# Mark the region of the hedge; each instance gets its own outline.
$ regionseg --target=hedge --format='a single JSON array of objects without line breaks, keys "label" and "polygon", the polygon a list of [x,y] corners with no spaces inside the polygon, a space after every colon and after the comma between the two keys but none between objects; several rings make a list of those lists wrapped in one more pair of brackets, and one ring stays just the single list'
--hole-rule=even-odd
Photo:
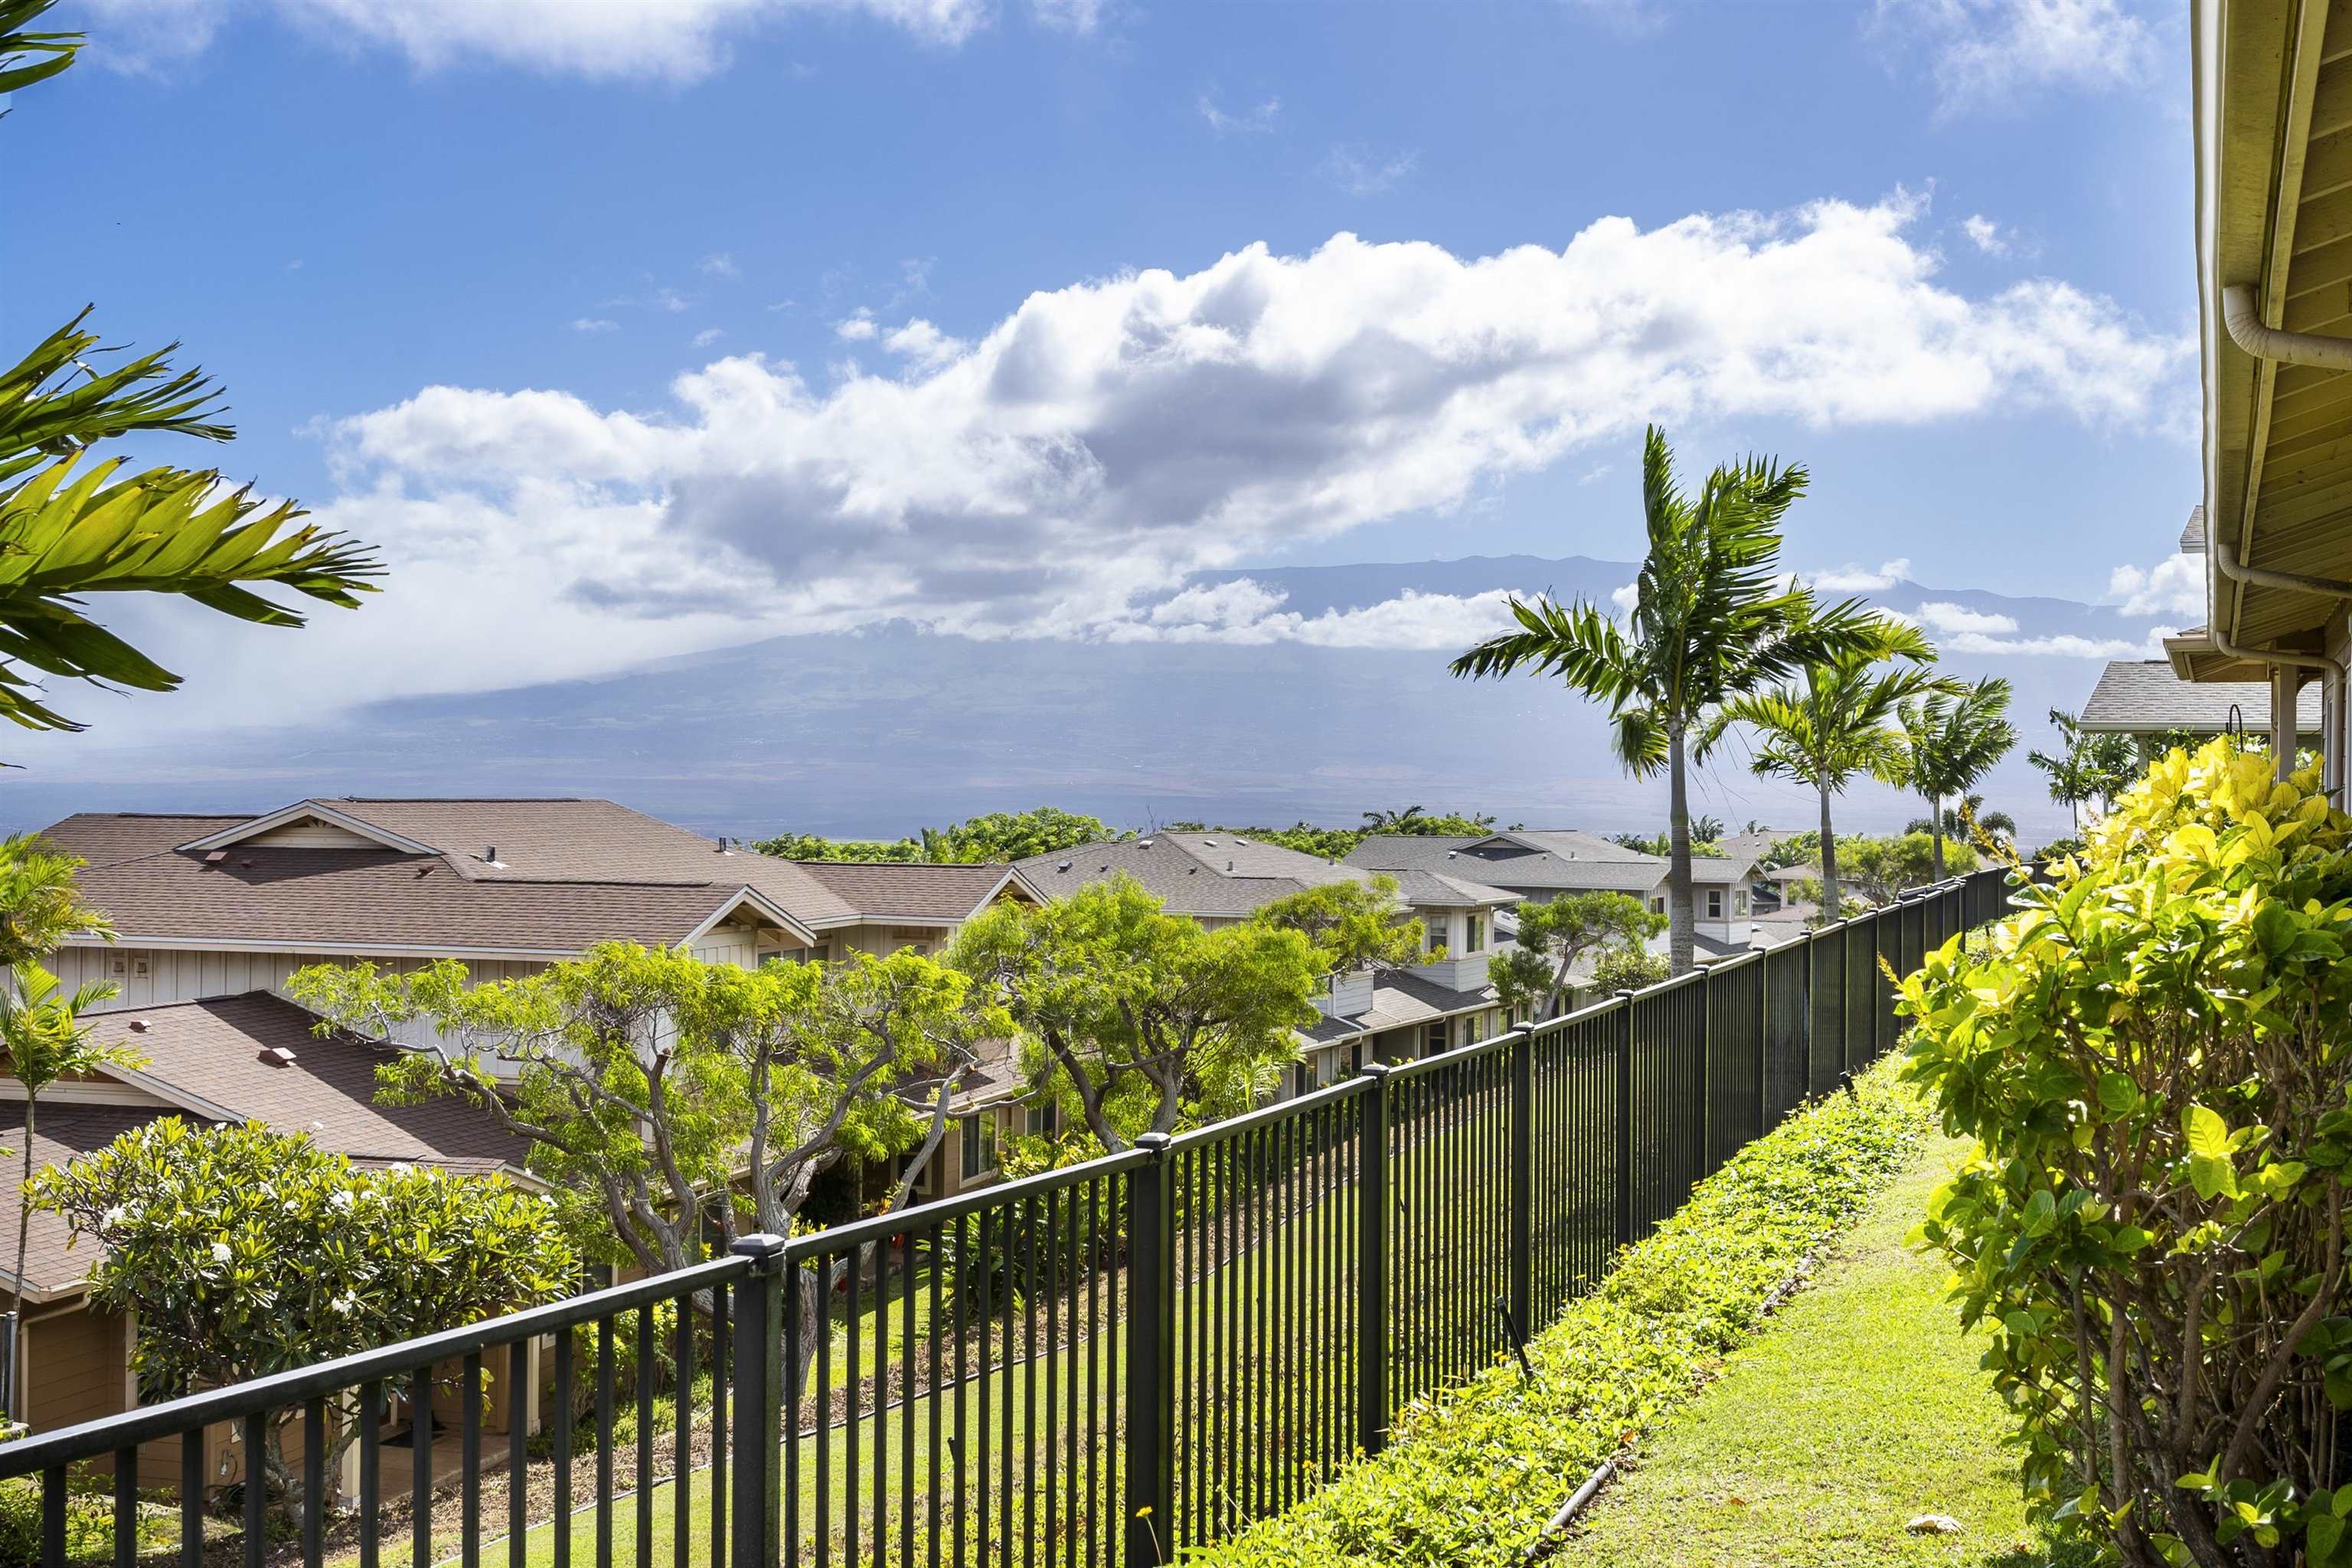
[{"label": "hedge", "polygon": [[1803,1108],[1698,1186],[1688,1203],[1648,1238],[1622,1253],[1601,1289],[1571,1302],[1527,1348],[1533,1378],[1507,1358],[1463,1387],[1412,1405],[1380,1456],[1355,1464],[1302,1506],[1186,1558],[1202,1568],[1328,1568],[1351,1564],[1491,1565],[1517,1558],[1590,1470],[1694,1394],[1717,1359],[1756,1331],[1761,1304],[1919,1148],[1932,1118],[1915,1092],[1897,1084],[1890,1061],[1862,1076],[1852,1093],[1836,1093]]}]

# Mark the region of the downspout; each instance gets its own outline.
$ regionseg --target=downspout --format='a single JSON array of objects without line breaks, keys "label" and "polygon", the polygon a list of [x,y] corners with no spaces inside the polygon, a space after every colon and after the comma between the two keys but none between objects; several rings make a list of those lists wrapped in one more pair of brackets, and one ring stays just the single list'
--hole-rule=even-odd
[{"label": "downspout", "polygon": [[[2227,539],[2216,532],[2208,542],[2214,565],[2225,577],[2241,582],[2352,603],[2352,582],[2241,564]],[[2268,665],[2274,670],[2310,669],[2321,672],[2324,684],[2341,691],[2346,674],[2343,665],[2326,656],[2248,648],[2237,644],[2216,626],[2209,631],[2217,650],[2226,657]],[[2273,731],[2278,777],[2284,780],[2293,772],[2294,744],[2281,744],[2278,736],[2295,734],[2292,689],[2284,692],[2287,700],[2282,709],[2281,699],[2286,681],[2274,679],[2273,695]],[[2344,736],[2328,727],[2322,735],[2324,781],[2330,788],[2340,786]],[[2352,340],[2319,340],[2341,342],[2347,353],[2345,368],[2352,368]],[[2242,288],[2234,287],[2224,295],[2250,295]],[[2277,334],[2287,337],[2309,337],[2305,334]],[[2233,338],[2239,335],[2235,323],[2231,327]]]},{"label": "downspout", "polygon": [[2254,289],[2247,284],[2225,285],[2221,300],[2223,322],[2231,340],[2248,354],[2262,360],[2341,371],[2352,369],[2352,338],[2293,331],[2264,325]]}]

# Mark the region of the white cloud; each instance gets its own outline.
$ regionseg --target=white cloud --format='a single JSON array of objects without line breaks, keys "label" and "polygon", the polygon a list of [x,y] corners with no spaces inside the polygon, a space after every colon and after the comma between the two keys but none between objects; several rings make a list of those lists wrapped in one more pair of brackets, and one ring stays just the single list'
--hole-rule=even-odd
[{"label": "white cloud", "polygon": [[2051,86],[2100,90],[2145,80],[2158,63],[2158,41],[2149,24],[2118,0],[1878,0],[1874,22],[1880,30],[1895,35],[1906,53],[1924,50],[1944,113],[2013,107],[2024,92]]},{"label": "white cloud", "polygon": [[850,316],[835,323],[835,332],[837,338],[849,342],[871,341],[876,338],[879,330],[869,310],[861,307]]},{"label": "white cloud", "polygon": [[949,335],[926,320],[917,318],[881,336],[882,346],[888,352],[907,357],[923,369],[935,368],[961,355],[970,346],[963,340]]},{"label": "white cloud", "polygon": [[1319,169],[1325,179],[1351,195],[1365,196],[1384,193],[1413,172],[1417,164],[1417,154],[1410,152],[1391,155],[1377,154],[1357,146],[1335,145]]},{"label": "white cloud", "polygon": [[1996,222],[1981,215],[1972,215],[1962,220],[1961,227],[1969,239],[1982,254],[1997,257],[2007,255],[2011,246]]},{"label": "white cloud", "polygon": [[1097,28],[1110,6],[1110,0],[1030,0],[1031,16],[1041,25],[1050,29],[1078,35],[1090,34]]},{"label": "white cloud", "polygon": [[1281,109],[1279,97],[1269,97],[1253,108],[1229,112],[1221,107],[1213,90],[1201,92],[1196,102],[1198,112],[1217,134],[1266,132],[1273,130]]},{"label": "white cloud", "polygon": [[[2026,414],[2105,427],[2159,426],[2189,349],[2142,329],[2105,300],[2050,281],[1971,297],[1942,283],[1934,250],[1914,240],[1915,202],[1823,203],[1785,216],[1701,216],[1645,232],[1623,218],[1597,221],[1567,245],[1463,258],[1427,243],[1370,244],[1343,234],[1303,257],[1252,246],[1188,275],[1153,269],[1034,292],[995,325],[961,343],[918,318],[887,331],[869,313],[849,316],[835,331],[898,356],[888,374],[842,365],[834,384],[755,354],[723,358],[677,378],[663,406],[606,410],[557,388],[497,391],[440,386],[324,427],[342,498],[320,508],[323,520],[385,548],[395,582],[442,582],[471,558],[504,578],[490,616],[465,594],[399,595],[350,620],[452,653],[418,677],[490,685],[611,667],[617,658],[782,632],[849,629],[893,621],[978,637],[1284,637],[1339,646],[1407,646],[1491,626],[1495,604],[1428,595],[1324,616],[1265,605],[1171,622],[1163,610],[1189,576],[1378,521],[1469,504],[1514,475],[1630,453],[1643,424],[1787,419],[1826,429]],[[353,698],[383,690],[405,672],[376,648],[351,664]],[[1821,574],[1832,592],[1888,584],[1908,571],[1901,561]]]},{"label": "white cloud", "polygon": [[2116,566],[2111,574],[2107,594],[2119,601],[2118,613],[2134,616],[2161,615],[2203,618],[2207,608],[2206,579],[2201,560],[2186,554],[2171,554],[2152,568],[2146,571],[2129,564]]},{"label": "white cloud", "polygon": [[1822,594],[1853,594],[1882,591],[1908,578],[1912,563],[1906,557],[1885,562],[1875,570],[1851,563],[1810,574],[1803,578],[1809,586]]},{"label": "white cloud", "polygon": [[649,301],[657,309],[669,313],[681,313],[691,308],[693,301],[674,289],[667,287],[656,289]]},{"label": "white cloud", "polygon": [[691,339],[691,345],[698,348],[709,346],[723,338],[725,334],[723,330],[716,327],[708,327],[696,332]]},{"label": "white cloud", "polygon": [[1639,603],[1639,583],[1628,583],[1612,591],[1611,601],[1619,619],[1630,616]]},{"label": "white cloud", "polygon": [[1458,649],[1514,624],[1507,606],[1510,595],[1502,589],[1466,596],[1408,590],[1397,598],[1346,610],[1328,609],[1315,616],[1278,609],[1287,595],[1249,578],[1185,589],[1136,618],[1105,629],[1106,640],[1262,644],[1288,641],[1331,647],[1418,650]]},{"label": "white cloud", "polygon": [[740,279],[740,268],[730,252],[717,252],[703,258],[698,264],[698,269],[708,275],[730,279]]},{"label": "white cloud", "polygon": [[1916,616],[1927,625],[1941,633],[2014,634],[2019,628],[2015,618],[2005,615],[1975,611],[1950,602],[1937,601],[1921,604]]},{"label": "white cloud", "polygon": [[1962,632],[1940,644],[1943,654],[2006,655],[2110,659],[2162,657],[2162,638],[2174,633],[2175,627],[2157,627],[2142,639],[2094,638],[2070,634],[2020,638],[1993,637],[1976,632]]},{"label": "white cloud", "polygon": [[[85,0],[107,25],[91,30],[111,39],[99,58],[131,68],[151,68],[202,52],[234,12],[266,8],[336,45],[395,49],[421,71],[487,63],[599,79],[659,78],[685,81],[709,75],[727,65],[730,39],[798,13],[853,11],[898,28],[924,44],[954,47],[989,23],[992,8],[985,0]],[[1089,0],[1038,1],[1040,10],[1094,11]]]},{"label": "white cloud", "polygon": [[1597,482],[1605,478],[1613,471],[1614,464],[1603,462],[1593,466],[1580,475],[1577,481],[1580,486],[1588,486]]},{"label": "white cloud", "polygon": [[581,317],[573,320],[570,324],[571,331],[583,334],[598,334],[616,331],[619,323],[609,319]]}]

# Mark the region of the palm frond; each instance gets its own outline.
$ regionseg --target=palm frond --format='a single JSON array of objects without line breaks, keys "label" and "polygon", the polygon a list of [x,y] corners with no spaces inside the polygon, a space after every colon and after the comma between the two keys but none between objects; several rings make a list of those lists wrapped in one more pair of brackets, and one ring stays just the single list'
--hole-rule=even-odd
[{"label": "palm frond", "polygon": [[29,25],[53,7],[58,0],[0,0],[0,95],[9,94],[61,72],[72,65],[84,36],[74,32],[29,32]]}]

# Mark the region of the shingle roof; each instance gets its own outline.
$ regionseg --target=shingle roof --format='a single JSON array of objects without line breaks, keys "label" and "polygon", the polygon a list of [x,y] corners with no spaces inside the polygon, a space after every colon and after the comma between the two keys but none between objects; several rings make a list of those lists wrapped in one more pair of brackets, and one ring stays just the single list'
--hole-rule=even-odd
[{"label": "shingle roof", "polygon": [[2204,507],[2200,504],[2192,508],[2179,537],[2179,547],[2183,553],[2202,553],[2206,547],[2205,521]]},{"label": "shingle roof", "polygon": [[[60,1164],[99,1148],[121,1132],[168,1114],[261,1121],[280,1131],[307,1133],[320,1147],[370,1165],[406,1161],[478,1175],[522,1168],[528,1146],[480,1110],[455,1099],[436,1099],[415,1106],[390,1107],[375,1103],[375,1068],[392,1054],[343,1035],[323,1039],[311,1033],[314,1016],[268,993],[105,1014],[95,1020],[98,1041],[124,1046],[148,1058],[142,1068],[111,1070],[108,1076],[166,1101],[155,1107],[44,1103],[33,1143],[36,1164]],[[63,1221],[36,1214],[26,1274],[35,1289],[54,1289],[80,1280],[91,1257],[87,1250],[69,1257]],[[23,1102],[0,1100],[0,1142],[22,1151]],[[12,1235],[17,1215],[17,1183],[0,1183],[0,1229]],[[293,1052],[291,1064],[269,1065],[261,1055],[278,1047]]]},{"label": "shingle roof", "polygon": [[792,863],[870,921],[899,921],[903,923],[958,923],[971,917],[1007,880],[1012,868],[1005,865],[837,862],[795,862]]},{"label": "shingle roof", "polygon": [[[2110,661],[2105,668],[2081,715],[2081,727],[2091,731],[2135,733],[2179,730],[2200,734],[2217,734],[2229,726],[2233,708],[2245,733],[2266,732],[2270,724],[2269,688],[2264,683],[2193,683],[2179,679],[2164,660]],[[2314,682],[2304,687],[2297,700],[2297,730],[2315,732],[2321,726],[2319,687]]]},{"label": "shingle roof", "polygon": [[1472,879],[1483,884],[1519,890],[1613,890],[1645,892],[1664,880],[1667,862],[1584,834],[1551,833],[1467,837],[1375,836],[1365,838],[1347,858],[1347,865],[1397,873],[1418,869]]},{"label": "shingle roof", "polygon": [[1379,873],[1393,878],[1398,884],[1399,897],[1408,904],[1419,907],[1486,908],[1520,902],[1521,894],[1458,877],[1414,868]]},{"label": "shingle roof", "polygon": [[1088,884],[1125,871],[1161,901],[1169,913],[1216,918],[1244,917],[1275,900],[1336,880],[1367,880],[1368,872],[1230,834],[1158,834],[1130,840],[1100,842],[1016,861],[1014,868],[1045,898],[1061,898]]}]

